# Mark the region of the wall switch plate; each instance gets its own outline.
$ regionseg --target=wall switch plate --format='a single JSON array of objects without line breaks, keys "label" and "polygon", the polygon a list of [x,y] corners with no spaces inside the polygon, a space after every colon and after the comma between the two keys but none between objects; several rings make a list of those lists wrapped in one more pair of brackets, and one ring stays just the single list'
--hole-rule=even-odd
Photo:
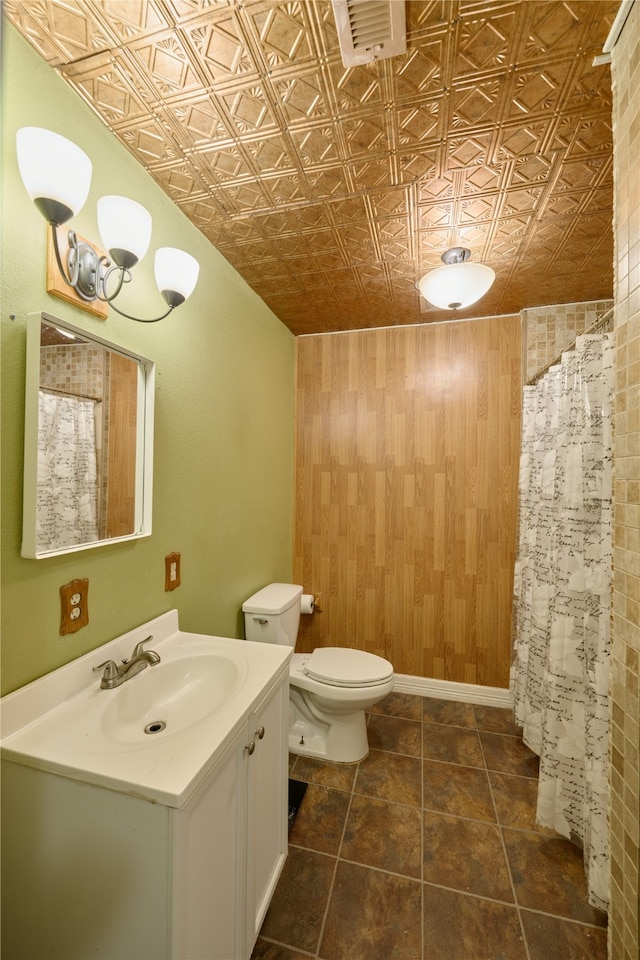
[{"label": "wall switch plate", "polygon": [[165,591],[170,591],[180,586],[180,553],[171,553],[165,557]]},{"label": "wall switch plate", "polygon": [[88,607],[88,591],[89,583],[88,579],[76,579],[60,587],[61,603],[61,614],[60,635],[74,633],[89,623]]}]

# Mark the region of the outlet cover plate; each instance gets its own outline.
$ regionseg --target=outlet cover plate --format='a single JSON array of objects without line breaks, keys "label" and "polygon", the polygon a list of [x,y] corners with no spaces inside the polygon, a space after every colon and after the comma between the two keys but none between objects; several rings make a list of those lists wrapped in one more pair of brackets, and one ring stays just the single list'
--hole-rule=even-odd
[{"label": "outlet cover plate", "polygon": [[165,556],[165,591],[170,591],[176,589],[180,584],[180,553],[172,553]]},{"label": "outlet cover plate", "polygon": [[61,603],[61,614],[60,635],[64,635],[74,633],[89,623],[88,604],[88,593],[89,583],[88,579],[76,579],[60,587]]}]

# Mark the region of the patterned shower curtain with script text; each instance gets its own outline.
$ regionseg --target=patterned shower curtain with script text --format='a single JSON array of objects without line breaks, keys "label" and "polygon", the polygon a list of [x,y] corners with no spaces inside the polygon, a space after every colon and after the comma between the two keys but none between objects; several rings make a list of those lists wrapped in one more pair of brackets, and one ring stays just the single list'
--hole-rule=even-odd
[{"label": "patterned shower curtain with script text", "polygon": [[608,795],[608,685],[610,650],[609,626],[612,566],[612,443],[613,335],[605,335],[578,337],[575,350],[563,354],[561,363],[551,368],[535,386],[525,387],[519,497],[520,525],[514,589],[514,653],[511,682],[517,721],[523,726],[523,741],[541,757],[536,821],[583,845],[590,902],[601,909],[607,909],[609,884],[607,817]]},{"label": "patterned shower curtain with script text", "polygon": [[41,550],[54,550],[98,540],[97,515],[98,494],[97,485],[95,402],[91,400],[39,391],[37,497],[37,543]]}]

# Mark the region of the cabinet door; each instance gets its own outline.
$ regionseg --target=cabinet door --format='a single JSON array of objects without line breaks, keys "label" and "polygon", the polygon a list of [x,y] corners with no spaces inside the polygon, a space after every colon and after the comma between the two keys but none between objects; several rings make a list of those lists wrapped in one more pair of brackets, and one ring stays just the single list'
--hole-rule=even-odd
[{"label": "cabinet door", "polygon": [[184,809],[176,812],[175,828],[174,921],[173,957],[194,960],[237,960],[243,955],[244,927],[244,854],[246,809],[244,784],[246,735],[244,729],[229,746],[213,772],[192,797]]},{"label": "cabinet door", "polygon": [[288,770],[287,732],[288,728],[288,673],[250,717],[248,741],[255,743],[255,748],[247,758],[248,796],[247,868],[247,929],[248,939],[246,957],[250,955],[287,855],[287,804]]}]

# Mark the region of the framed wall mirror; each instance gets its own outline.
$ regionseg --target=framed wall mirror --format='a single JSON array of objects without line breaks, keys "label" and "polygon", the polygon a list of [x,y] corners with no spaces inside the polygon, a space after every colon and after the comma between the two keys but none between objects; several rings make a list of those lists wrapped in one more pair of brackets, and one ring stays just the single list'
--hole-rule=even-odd
[{"label": "framed wall mirror", "polygon": [[43,313],[27,318],[27,334],[22,557],[39,559],[147,536],[151,534],[155,363],[87,331]]}]

